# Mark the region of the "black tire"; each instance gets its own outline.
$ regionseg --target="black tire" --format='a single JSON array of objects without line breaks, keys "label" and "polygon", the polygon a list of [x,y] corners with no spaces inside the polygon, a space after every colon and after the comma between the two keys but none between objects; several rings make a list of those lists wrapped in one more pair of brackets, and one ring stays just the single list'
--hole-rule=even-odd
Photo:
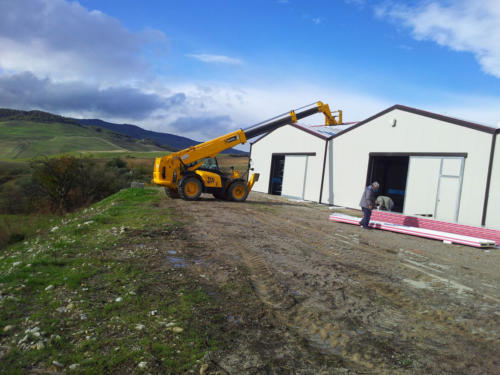
[{"label": "black tire", "polygon": [[228,201],[229,200],[231,200],[237,202],[244,202],[247,198],[249,192],[246,183],[242,181],[234,181],[230,186],[227,192]]},{"label": "black tire", "polygon": [[185,200],[189,200],[191,201],[195,200],[199,198],[203,190],[203,186],[199,178],[192,176],[186,176],[181,179],[178,186],[178,192],[181,198]]},{"label": "black tire", "polygon": [[180,196],[177,190],[172,188],[165,187],[165,192],[168,197],[172,199],[176,199],[181,197]]}]

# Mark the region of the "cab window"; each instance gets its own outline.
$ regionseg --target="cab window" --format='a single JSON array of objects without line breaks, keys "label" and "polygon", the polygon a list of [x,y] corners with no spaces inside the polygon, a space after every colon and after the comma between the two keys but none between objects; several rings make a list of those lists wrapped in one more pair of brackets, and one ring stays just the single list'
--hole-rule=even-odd
[{"label": "cab window", "polygon": [[219,169],[218,165],[217,160],[216,158],[207,158],[203,159],[203,162],[200,168],[212,170],[217,170]]}]

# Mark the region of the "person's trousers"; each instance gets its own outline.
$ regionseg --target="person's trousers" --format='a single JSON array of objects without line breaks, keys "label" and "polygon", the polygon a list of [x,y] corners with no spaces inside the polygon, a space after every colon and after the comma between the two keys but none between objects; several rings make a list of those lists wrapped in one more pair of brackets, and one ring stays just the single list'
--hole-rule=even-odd
[{"label": "person's trousers", "polygon": [[363,214],[363,218],[360,222],[360,225],[364,227],[365,228],[367,228],[369,223],[372,211],[371,209],[366,208],[362,207]]}]

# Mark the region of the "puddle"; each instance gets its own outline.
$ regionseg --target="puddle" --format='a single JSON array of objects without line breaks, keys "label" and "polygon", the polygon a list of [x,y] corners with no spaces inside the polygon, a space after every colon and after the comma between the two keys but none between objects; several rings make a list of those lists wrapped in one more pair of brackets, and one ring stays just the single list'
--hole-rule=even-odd
[{"label": "puddle", "polygon": [[177,254],[177,251],[175,250],[168,250],[168,252],[167,250],[168,254],[173,255]]},{"label": "puddle", "polygon": [[168,257],[167,259],[172,263],[173,263],[174,268],[186,268],[187,265],[186,264],[184,259],[183,258],[175,257]]}]

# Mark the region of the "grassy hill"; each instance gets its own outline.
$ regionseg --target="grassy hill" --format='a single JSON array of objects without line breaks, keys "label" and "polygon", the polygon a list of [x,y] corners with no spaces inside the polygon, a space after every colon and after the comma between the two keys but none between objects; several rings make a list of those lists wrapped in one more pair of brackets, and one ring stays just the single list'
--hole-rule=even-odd
[{"label": "grassy hill", "polygon": [[140,128],[139,126],[126,124],[117,124],[104,121],[97,119],[75,119],[76,122],[84,126],[91,126],[104,128],[112,131],[138,139],[150,139],[162,145],[168,145],[176,149],[182,149],[201,143],[192,139],[171,134],[151,131]]},{"label": "grassy hill", "polygon": [[59,122],[55,116],[47,121],[40,119],[13,119],[0,116],[0,159],[26,159],[46,155],[50,155],[73,152],[86,152],[97,151],[104,152],[143,151],[167,151],[167,147],[162,147],[149,140],[139,140],[104,129],[92,127],[85,127],[69,121]]},{"label": "grassy hill", "polygon": [[161,189],[128,189],[111,196],[87,209],[59,218],[47,218],[46,223],[34,236],[0,251],[0,339],[1,373],[16,374],[37,373],[50,374],[75,373],[79,374],[130,373],[181,374],[199,369],[206,354],[227,344],[224,335],[224,316],[206,290],[200,289],[200,282],[183,276],[183,270],[176,272],[165,256],[165,238],[176,233],[182,233],[183,223],[179,222]]},{"label": "grassy hill", "polygon": [[[155,132],[143,129],[136,125],[122,124],[116,124],[96,119],[73,119],[41,111],[25,111],[0,108],[0,159],[25,159],[45,155],[51,155],[64,153],[115,152],[122,152],[132,151],[136,152],[175,151],[201,143],[192,139],[167,133]],[[247,155],[247,152],[232,149],[222,152],[228,154]]]},{"label": "grassy hill", "polygon": [[[187,148],[202,143],[189,138],[180,136],[178,136],[173,134],[151,131],[140,128],[139,126],[127,124],[117,124],[104,121],[97,119],[72,119],[76,122],[82,125],[100,127],[125,135],[138,139],[149,139],[161,145],[167,145],[179,150]],[[226,154],[243,155],[247,155],[246,152],[235,149],[231,149],[221,152]]]}]

